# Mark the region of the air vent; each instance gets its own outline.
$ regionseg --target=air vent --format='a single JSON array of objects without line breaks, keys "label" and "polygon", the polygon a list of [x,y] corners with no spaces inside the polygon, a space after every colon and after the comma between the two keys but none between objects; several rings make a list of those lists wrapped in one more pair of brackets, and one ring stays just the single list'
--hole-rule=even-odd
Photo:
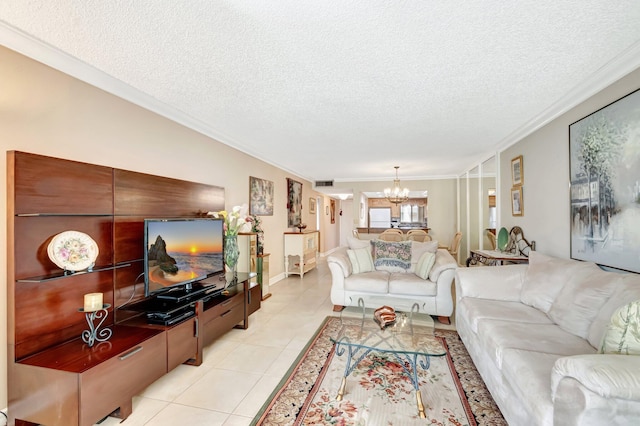
[{"label": "air vent", "polygon": [[328,180],[326,181],[315,181],[315,187],[333,187],[333,180]]}]

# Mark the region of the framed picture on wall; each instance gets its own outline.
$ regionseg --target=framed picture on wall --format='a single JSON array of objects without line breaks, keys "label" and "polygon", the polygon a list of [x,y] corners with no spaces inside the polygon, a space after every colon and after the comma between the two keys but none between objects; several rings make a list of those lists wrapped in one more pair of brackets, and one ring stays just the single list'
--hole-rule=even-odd
[{"label": "framed picture on wall", "polygon": [[302,223],[301,217],[302,213],[302,183],[289,178],[287,178],[287,186],[288,190],[287,207],[288,213],[287,226],[291,228],[296,226]]},{"label": "framed picture on wall", "polygon": [[518,186],[523,184],[523,156],[521,155],[511,160],[512,186]]},{"label": "framed picture on wall", "polygon": [[571,258],[634,272],[640,272],[640,236],[639,230],[640,192],[640,153],[637,140],[640,133],[640,90],[637,90],[569,125],[570,214]]},{"label": "framed picture on wall", "polygon": [[315,214],[316,212],[316,199],[312,197],[309,200],[309,213],[311,214]]},{"label": "framed picture on wall", "polygon": [[272,181],[262,179],[250,176],[250,188],[249,193],[250,197],[249,208],[249,213],[252,215],[273,215],[274,190],[274,186]]},{"label": "framed picture on wall", "polygon": [[511,193],[512,215],[515,216],[523,216],[523,189],[520,185],[511,189]]},{"label": "framed picture on wall", "polygon": [[336,223],[335,222],[335,216],[336,204],[334,199],[331,199],[330,202],[330,211],[331,217],[330,215],[331,223],[332,224]]}]

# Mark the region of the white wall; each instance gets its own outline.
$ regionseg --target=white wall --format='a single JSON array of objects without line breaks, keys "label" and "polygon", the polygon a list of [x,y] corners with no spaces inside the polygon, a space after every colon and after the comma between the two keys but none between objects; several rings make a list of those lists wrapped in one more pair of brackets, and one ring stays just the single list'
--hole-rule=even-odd
[{"label": "white wall", "polygon": [[[564,258],[570,258],[570,228],[569,125],[635,90],[640,88],[640,69],[633,72],[519,142],[501,153],[500,166],[500,190],[502,195],[499,202],[501,213],[501,225],[509,229],[514,226],[520,226],[523,230],[525,238],[530,241],[535,240],[538,251],[551,255]],[[511,177],[511,159],[522,154],[524,176],[523,193],[524,217],[512,217],[510,201]]]}]

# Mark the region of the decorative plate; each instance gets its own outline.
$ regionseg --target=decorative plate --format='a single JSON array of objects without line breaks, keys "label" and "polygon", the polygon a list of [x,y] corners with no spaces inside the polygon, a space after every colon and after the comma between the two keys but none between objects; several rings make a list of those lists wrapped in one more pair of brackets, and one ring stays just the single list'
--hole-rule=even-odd
[{"label": "decorative plate", "polygon": [[497,244],[499,250],[502,251],[505,249],[508,243],[509,239],[509,235],[507,230],[504,226],[499,230]]},{"label": "decorative plate", "polygon": [[48,255],[52,262],[62,269],[70,271],[81,271],[93,266],[98,255],[99,251],[96,242],[87,234],[77,231],[65,231],[53,237],[47,248]]}]

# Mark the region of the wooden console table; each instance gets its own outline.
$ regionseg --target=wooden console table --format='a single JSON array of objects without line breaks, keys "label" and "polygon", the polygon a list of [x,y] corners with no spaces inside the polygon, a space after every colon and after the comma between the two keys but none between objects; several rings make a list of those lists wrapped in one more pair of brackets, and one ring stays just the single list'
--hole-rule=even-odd
[{"label": "wooden console table", "polygon": [[309,231],[295,232],[284,232],[284,248],[285,278],[290,274],[298,274],[302,277],[307,272],[316,267],[316,260],[318,255],[319,239],[319,232],[314,230]]},{"label": "wooden console table", "polygon": [[468,267],[474,265],[481,264],[489,266],[493,266],[502,265],[506,263],[528,263],[528,257],[499,251],[497,250],[471,250],[471,256],[466,261],[466,266]]}]

